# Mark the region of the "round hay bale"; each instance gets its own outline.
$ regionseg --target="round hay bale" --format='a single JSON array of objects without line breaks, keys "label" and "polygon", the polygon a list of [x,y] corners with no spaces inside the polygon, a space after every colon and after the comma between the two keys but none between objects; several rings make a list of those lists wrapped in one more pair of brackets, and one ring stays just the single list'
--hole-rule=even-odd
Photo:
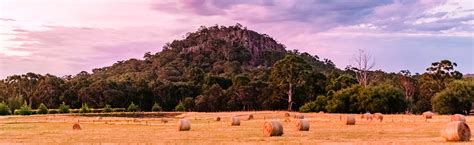
[{"label": "round hay bale", "polygon": [[[383,114],[381,113],[374,113],[373,117],[375,120],[379,120],[381,123],[383,120]],[[402,117],[403,117],[403,116],[402,115]]]},{"label": "round hay bale", "polygon": [[190,121],[187,119],[180,119],[178,122],[177,129],[178,127],[178,131],[189,131],[191,127]]},{"label": "round hay bale", "polygon": [[323,111],[319,111],[319,114],[325,114],[325,112]]},{"label": "round hay bale", "polygon": [[236,116],[232,116],[234,117],[231,117],[231,126],[240,126],[240,118]]},{"label": "round hay bale", "polygon": [[372,121],[373,117],[374,116],[370,113],[366,113],[362,115],[361,119],[365,119],[364,118],[368,121]]},{"label": "round hay bale", "polygon": [[421,115],[426,119],[432,119],[432,118],[434,114],[432,112],[428,111],[426,112],[425,112]]},{"label": "round hay bale", "polygon": [[281,123],[277,121],[266,121],[263,126],[263,132],[264,136],[270,137],[271,136],[281,136],[283,133],[283,127]]},{"label": "round hay bale", "polygon": [[471,137],[471,131],[469,127],[465,122],[461,121],[452,121],[454,122],[449,122],[445,127],[445,128],[441,130],[441,136],[447,141],[469,141]]},{"label": "round hay bale", "polygon": [[285,115],[285,117],[290,117],[290,113],[288,112],[286,112]]},{"label": "round hay bale", "polygon": [[465,116],[460,114],[455,114],[451,116],[450,119],[452,121],[459,121],[466,122]]},{"label": "round hay bale", "polygon": [[348,116],[347,115],[345,124],[348,125],[355,125],[356,121],[354,117],[352,116]]},{"label": "round hay bale", "polygon": [[296,119],[304,119],[304,115],[302,114],[297,114],[293,117]]},{"label": "round hay bale", "polygon": [[254,118],[252,114],[251,113],[248,117],[248,120],[252,120]]},{"label": "round hay bale", "polygon": [[309,131],[310,125],[310,124],[307,120],[299,119],[301,120],[297,120],[296,123],[296,127],[298,131]]},{"label": "round hay bale", "polygon": [[222,118],[218,117],[214,120],[216,121],[220,121],[221,119]]},{"label": "round hay bale", "polygon": [[73,128],[73,130],[81,130],[82,129],[79,123],[74,123]]}]

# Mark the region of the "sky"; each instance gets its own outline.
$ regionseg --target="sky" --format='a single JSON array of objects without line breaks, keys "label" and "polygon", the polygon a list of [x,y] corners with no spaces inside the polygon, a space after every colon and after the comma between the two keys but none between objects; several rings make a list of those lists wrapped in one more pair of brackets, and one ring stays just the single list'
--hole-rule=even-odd
[{"label": "sky", "polygon": [[43,74],[47,73],[59,76],[74,75],[82,71],[90,71],[94,68],[109,66],[118,61],[133,58],[141,59],[146,52],[158,53],[165,43],[178,39],[183,39],[187,32],[194,32],[201,26],[223,25],[228,26],[238,23],[252,30],[269,35],[289,49],[295,49],[332,60],[340,68],[344,68],[348,65],[354,65],[354,57],[358,50],[364,50],[372,56],[375,63],[374,69],[395,72],[408,69],[413,73],[417,72],[422,73],[433,62],[445,59],[451,60],[459,64],[456,69],[464,73],[474,73],[474,0],[330,0],[168,0],[0,0],[0,79],[16,74],[31,72]]}]

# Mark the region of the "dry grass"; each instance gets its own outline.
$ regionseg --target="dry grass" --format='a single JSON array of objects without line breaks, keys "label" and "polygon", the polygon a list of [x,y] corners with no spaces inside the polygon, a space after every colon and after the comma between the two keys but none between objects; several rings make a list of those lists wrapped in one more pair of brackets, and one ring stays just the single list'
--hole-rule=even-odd
[{"label": "dry grass", "polygon": [[[0,143],[109,143],[162,143],[185,144],[234,144],[238,143],[253,144],[360,144],[440,144],[448,143],[440,136],[440,130],[450,121],[450,116],[435,116],[427,121],[420,115],[384,115],[384,122],[360,120],[360,114],[353,114],[357,121],[356,125],[348,126],[340,119],[345,118],[347,114],[334,114],[304,113],[305,119],[311,123],[309,132],[300,132],[296,130],[294,119],[289,122],[284,122],[285,112],[263,111],[259,112],[237,112],[215,113],[198,113],[192,112],[173,117],[165,118],[169,123],[163,123],[161,118],[134,118],[112,117],[103,117],[99,120],[95,117],[81,117],[62,115],[5,116],[0,117]],[[280,137],[264,137],[262,129],[265,116],[266,121],[277,120],[283,124],[284,134]],[[245,117],[252,113],[254,120],[241,120],[241,126],[230,126],[229,121],[214,121],[217,116],[229,118],[233,115]],[[179,118],[188,118],[191,123],[191,131],[183,132],[176,131],[176,125]],[[71,126],[79,120],[83,130],[72,130]],[[468,126],[474,127],[474,117],[466,116]]]}]

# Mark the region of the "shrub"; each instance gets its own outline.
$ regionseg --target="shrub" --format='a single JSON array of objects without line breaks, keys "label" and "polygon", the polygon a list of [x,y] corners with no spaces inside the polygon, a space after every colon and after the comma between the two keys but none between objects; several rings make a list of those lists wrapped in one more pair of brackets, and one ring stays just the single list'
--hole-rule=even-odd
[{"label": "shrub", "polygon": [[12,110],[11,111],[18,109],[20,109],[20,108],[23,104],[23,99],[20,97],[13,97],[9,99],[8,98],[7,103],[8,107]]},{"label": "shrub", "polygon": [[130,112],[138,112],[140,109],[138,105],[135,105],[133,102],[128,106],[127,111]]},{"label": "shrub", "polygon": [[327,111],[331,113],[357,113],[359,112],[358,107],[358,103],[357,99],[360,94],[360,93],[363,88],[359,85],[353,85],[351,87],[339,90],[334,93],[330,98],[326,107]]},{"label": "shrub", "polygon": [[158,112],[162,111],[162,107],[157,103],[155,101],[155,103],[152,108],[151,111],[154,112]]},{"label": "shrub", "polygon": [[385,84],[379,84],[381,85],[373,86],[363,87],[359,85],[353,85],[352,87],[343,89],[335,92],[330,98],[326,107],[327,111],[333,113],[355,113],[368,112],[395,113],[404,112],[407,107],[407,103],[403,94],[401,90],[391,85]]},{"label": "shrub", "polygon": [[447,88],[439,92],[434,96],[433,101],[432,100],[433,104],[434,111],[438,112],[440,114],[457,114],[455,113],[464,114],[468,114],[470,111],[472,107],[472,103],[474,99],[474,81],[462,81],[458,80],[460,81],[455,81],[446,86],[448,87]]},{"label": "shrub", "polygon": [[405,111],[407,107],[407,103],[403,93],[401,90],[391,85],[384,84],[380,84],[382,85],[372,86],[367,88],[364,92],[363,96],[359,98],[358,97],[359,104],[359,108],[360,110],[365,112],[367,111],[371,112],[392,113],[401,113]]},{"label": "shrub", "polygon": [[325,96],[318,96],[315,101],[311,101],[305,104],[299,108],[299,111],[302,112],[313,112],[326,111],[325,106],[326,108],[327,102],[327,97]]},{"label": "shrub", "polygon": [[11,115],[12,112],[11,111],[9,107],[9,106],[4,103],[0,103],[0,115]]},{"label": "shrub", "polygon": [[187,110],[186,109],[183,103],[181,101],[175,108],[174,110],[179,112],[183,112]]},{"label": "shrub", "polygon": [[102,112],[107,113],[114,111],[113,110],[111,106],[111,105],[108,104],[106,105],[105,106],[102,111]]},{"label": "shrub", "polygon": [[41,103],[38,108],[37,113],[38,114],[48,114],[48,110],[47,106],[46,106],[42,103]]},{"label": "shrub", "polygon": [[[429,100],[432,98],[419,98],[419,100],[415,101],[413,104],[412,109],[413,113],[420,114],[427,111],[431,111],[432,109],[432,102]],[[419,97],[421,96],[416,96]]]},{"label": "shrub", "polygon": [[91,109],[88,107],[87,103],[83,103],[81,109],[80,107],[79,113],[87,113],[91,112]]},{"label": "shrub", "polygon": [[316,102],[315,101],[311,101],[307,103],[306,103],[302,106],[299,108],[299,112],[307,113],[308,112],[314,112],[313,108],[317,107],[316,106]]},{"label": "shrub", "polygon": [[67,106],[64,102],[59,106],[59,110],[58,113],[70,113],[70,108],[68,104]]},{"label": "shrub", "polygon": [[19,108],[21,109],[15,110],[14,114],[15,112],[15,115],[30,115],[32,114],[31,107],[25,104],[21,107]]},{"label": "shrub", "polygon": [[183,102],[184,106],[187,110],[188,111],[192,111],[194,107],[195,103],[193,98],[191,97],[186,97]]}]

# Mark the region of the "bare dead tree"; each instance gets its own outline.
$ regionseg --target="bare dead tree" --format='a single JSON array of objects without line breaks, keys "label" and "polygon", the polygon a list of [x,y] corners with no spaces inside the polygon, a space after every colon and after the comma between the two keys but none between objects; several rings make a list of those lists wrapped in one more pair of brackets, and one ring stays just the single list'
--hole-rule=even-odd
[{"label": "bare dead tree", "polygon": [[352,68],[355,70],[356,74],[356,79],[358,80],[359,84],[363,86],[367,86],[368,85],[370,80],[369,75],[369,71],[375,66],[375,62],[371,56],[371,55],[367,53],[363,50],[359,49],[358,53],[354,56],[355,68]]},{"label": "bare dead tree", "polygon": [[416,90],[415,85],[414,79],[413,79],[409,70],[402,70],[398,73],[401,75],[400,78],[401,85],[404,91],[405,98],[410,104],[407,109],[407,111],[411,112],[413,104],[410,103],[413,103],[413,97],[415,93]]},{"label": "bare dead tree", "polygon": [[406,70],[401,70],[399,74],[401,75],[400,80],[402,86],[405,92],[406,93],[404,93],[407,100],[411,100],[413,95],[414,95],[415,90],[415,86],[412,77],[411,79],[411,75],[410,71]]}]

